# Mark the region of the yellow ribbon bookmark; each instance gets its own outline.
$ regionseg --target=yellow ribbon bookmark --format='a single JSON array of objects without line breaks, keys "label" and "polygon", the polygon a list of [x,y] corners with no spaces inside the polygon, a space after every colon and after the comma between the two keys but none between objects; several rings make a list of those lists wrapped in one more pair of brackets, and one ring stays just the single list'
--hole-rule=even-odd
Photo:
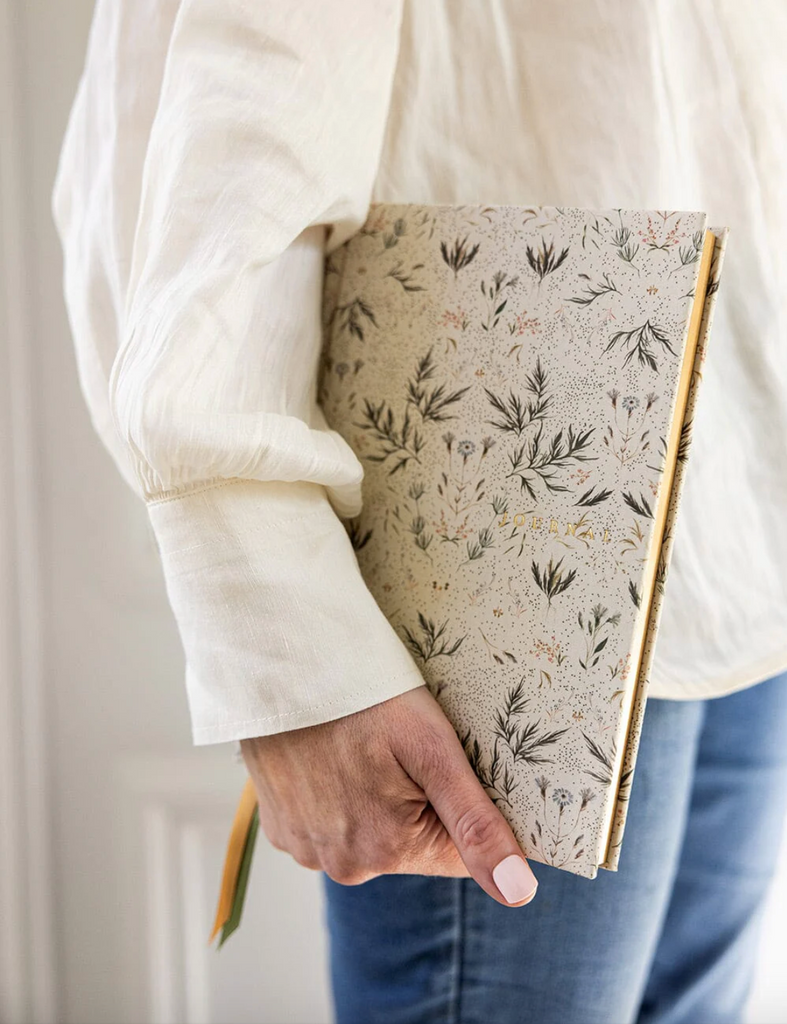
[{"label": "yellow ribbon bookmark", "polygon": [[258,822],[257,796],[250,778],[246,782],[238,804],[227,847],[216,915],[209,941],[211,944],[218,933],[224,929],[221,945],[238,926]]}]

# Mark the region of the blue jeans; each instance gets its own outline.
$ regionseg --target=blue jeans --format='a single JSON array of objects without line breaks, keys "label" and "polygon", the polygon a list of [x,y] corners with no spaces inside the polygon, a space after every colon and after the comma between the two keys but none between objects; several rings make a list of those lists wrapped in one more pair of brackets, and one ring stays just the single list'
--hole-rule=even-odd
[{"label": "blue jeans", "polygon": [[384,876],[352,888],[325,879],[333,993],[338,1024],[714,1024],[740,1024],[751,981],[761,909],[775,868],[787,797],[787,677],[785,673],[738,693],[706,701],[683,702],[654,700],[648,702],[619,872],[602,871],[591,881],[534,862],[540,888],[532,904],[511,910],[490,899],[472,880],[413,876]]}]

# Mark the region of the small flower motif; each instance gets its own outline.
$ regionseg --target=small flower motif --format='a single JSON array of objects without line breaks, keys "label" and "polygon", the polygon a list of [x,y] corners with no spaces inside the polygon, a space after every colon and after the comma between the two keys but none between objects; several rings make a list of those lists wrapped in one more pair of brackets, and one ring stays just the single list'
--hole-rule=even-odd
[{"label": "small flower motif", "polygon": [[584,719],[584,715],[581,711],[577,710],[572,713],[572,718],[576,721],[580,721]]},{"label": "small flower motif", "polygon": [[347,362],[343,362],[336,364],[335,369],[336,374],[342,379],[349,371],[350,368]]},{"label": "small flower motif", "polygon": [[501,617],[503,614],[503,609],[498,607],[498,608],[493,609],[493,614],[497,617]]},{"label": "small flower motif", "polygon": [[591,789],[585,788],[581,790],[581,805],[580,810],[584,810],[584,809],[591,800],[595,799],[595,795]]},{"label": "small flower motif", "polygon": [[466,329],[469,323],[469,317],[466,311],[460,307],[456,312],[446,309],[438,326],[458,328],[463,331]]},{"label": "small flower motif", "polygon": [[487,436],[482,439],[482,457],[486,455],[489,450],[497,443],[491,436]]},{"label": "small flower motif", "polygon": [[539,788],[542,798],[546,799],[546,790],[550,784],[550,780],[544,776],[540,776],[535,779],[536,784]]},{"label": "small flower motif", "polygon": [[652,295],[657,293],[659,289],[658,288],[658,287],[654,285],[650,285],[647,289],[647,292]]},{"label": "small flower motif", "polygon": [[646,406],[646,413],[658,399],[658,394],[651,392],[646,395],[646,399],[647,403]]},{"label": "small flower motif", "polygon": [[619,396],[619,392],[617,389],[613,389],[607,392],[608,396],[611,400],[613,408],[616,409],[617,407],[617,400]]},{"label": "small flower motif", "polygon": [[553,634],[551,644],[539,639],[535,639],[535,648],[529,651],[530,654],[540,658],[542,655],[546,655],[548,663],[554,663],[556,660],[558,665],[561,665],[566,656],[561,653],[561,642],[554,643],[555,639]]},{"label": "small flower motif", "polygon": [[475,443],[470,440],[463,440],[457,443],[457,452],[466,460],[475,450]]},{"label": "small flower motif", "polygon": [[521,313],[516,315],[515,321],[509,325],[509,334],[519,336],[529,332],[532,336],[540,332],[540,320],[536,317],[526,317],[526,310]]},{"label": "small flower motif", "polygon": [[621,406],[630,414],[638,407],[640,403],[639,399],[633,396],[625,396],[621,401]]},{"label": "small flower motif", "polygon": [[573,794],[567,790],[562,788],[557,788],[552,795],[552,800],[560,807],[561,811],[572,803],[574,799]]},{"label": "small flower motif", "polygon": [[446,446],[450,454],[452,450],[452,446],[455,439],[455,435],[449,431],[442,435],[442,439],[446,445]]}]

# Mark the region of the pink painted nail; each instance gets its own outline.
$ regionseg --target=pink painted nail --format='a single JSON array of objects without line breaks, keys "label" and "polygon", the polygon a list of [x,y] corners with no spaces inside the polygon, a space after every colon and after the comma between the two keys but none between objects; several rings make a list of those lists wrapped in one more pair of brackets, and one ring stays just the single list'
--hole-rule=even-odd
[{"label": "pink painted nail", "polygon": [[510,904],[518,904],[524,901],[530,901],[535,896],[538,884],[537,880],[525,859],[518,855],[512,854],[502,860],[494,869],[492,874],[495,884],[506,901]]}]

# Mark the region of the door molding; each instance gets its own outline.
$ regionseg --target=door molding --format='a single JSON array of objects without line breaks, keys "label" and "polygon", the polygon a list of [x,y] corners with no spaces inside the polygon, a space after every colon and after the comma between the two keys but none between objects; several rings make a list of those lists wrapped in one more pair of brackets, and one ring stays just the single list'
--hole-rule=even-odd
[{"label": "door molding", "polygon": [[24,132],[23,92],[19,60],[21,7],[17,0],[0,0],[0,273],[0,583],[0,851],[0,1018],[18,1023],[49,1024],[58,1019],[49,802],[50,794],[43,635],[44,611],[41,569],[42,533],[41,529],[40,444],[36,426],[30,303],[31,255],[24,226],[29,212],[29,196],[25,188],[27,147]]},{"label": "door molding", "polygon": [[120,757],[115,767],[117,868],[125,926],[123,936],[122,1012],[118,1018],[129,1024],[155,1020],[156,1024],[207,1024],[211,1019],[211,961],[216,959],[215,945],[208,945],[213,903],[206,914],[204,895],[218,890],[219,877],[205,877],[206,843],[220,835],[223,846],[247,772],[239,761],[234,763],[221,748],[217,751],[189,750],[173,755],[136,754]]}]

